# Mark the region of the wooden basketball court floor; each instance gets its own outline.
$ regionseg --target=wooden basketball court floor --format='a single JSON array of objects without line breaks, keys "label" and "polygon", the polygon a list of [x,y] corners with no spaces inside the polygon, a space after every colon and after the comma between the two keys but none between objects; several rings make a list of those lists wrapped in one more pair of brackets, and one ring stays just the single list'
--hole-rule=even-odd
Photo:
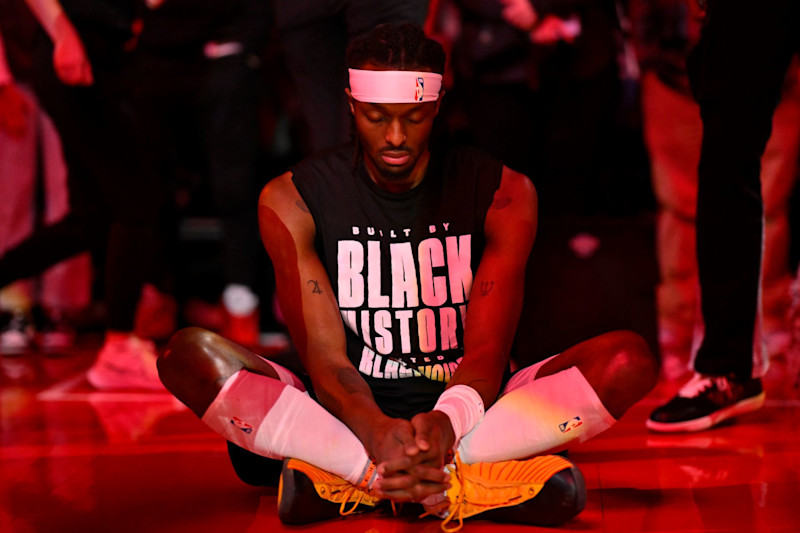
[{"label": "wooden basketball court floor", "polygon": [[[371,513],[303,527],[283,527],[276,517],[276,488],[253,488],[238,481],[228,461],[225,443],[166,393],[105,393],[90,390],[81,373],[91,364],[97,345],[83,345],[61,356],[32,353],[0,357],[0,533],[59,532],[269,532],[292,531],[376,533],[439,532],[439,520]],[[570,450],[570,458],[580,466],[589,488],[586,511],[559,530],[590,532],[800,532],[800,393],[781,364],[772,366],[766,385],[769,395],[765,410],[706,432],[687,435],[660,435],[649,432],[642,426],[649,411],[675,391],[675,385],[663,383],[608,432]],[[500,525],[472,518],[466,522],[464,532],[541,531],[528,526]]]}]

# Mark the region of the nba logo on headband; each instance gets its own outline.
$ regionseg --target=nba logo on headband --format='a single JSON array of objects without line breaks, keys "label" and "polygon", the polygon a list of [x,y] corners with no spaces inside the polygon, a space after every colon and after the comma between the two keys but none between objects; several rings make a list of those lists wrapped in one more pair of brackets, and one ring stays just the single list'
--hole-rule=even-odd
[{"label": "nba logo on headband", "polygon": [[424,77],[416,77],[415,98],[417,102],[422,102],[424,97]]}]

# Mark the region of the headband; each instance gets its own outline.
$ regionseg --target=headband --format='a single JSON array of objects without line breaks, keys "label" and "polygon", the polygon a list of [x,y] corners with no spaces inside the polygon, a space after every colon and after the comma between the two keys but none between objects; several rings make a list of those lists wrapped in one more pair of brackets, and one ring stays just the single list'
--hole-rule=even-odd
[{"label": "headband", "polygon": [[442,83],[442,75],[437,73],[414,71],[380,70],[381,71],[369,70],[349,69],[349,74],[351,94],[354,99],[361,102],[376,103],[402,103],[435,102],[438,98]]}]

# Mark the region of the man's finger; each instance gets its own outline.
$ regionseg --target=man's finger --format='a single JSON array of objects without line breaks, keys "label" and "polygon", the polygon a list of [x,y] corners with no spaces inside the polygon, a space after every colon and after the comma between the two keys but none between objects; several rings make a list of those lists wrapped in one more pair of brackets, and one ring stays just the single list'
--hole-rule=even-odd
[{"label": "man's finger", "polygon": [[451,475],[442,468],[423,464],[419,464],[412,467],[408,470],[408,473],[417,479],[423,482],[442,483],[448,483]]},{"label": "man's finger", "polygon": [[377,467],[379,474],[385,477],[391,476],[407,470],[418,461],[407,456],[379,463]]},{"label": "man's finger", "polygon": [[409,487],[400,489],[388,489],[384,487],[379,493],[385,498],[397,502],[418,502],[435,494],[442,494],[450,488],[450,484],[438,483],[418,483]]},{"label": "man's finger", "polygon": [[404,447],[404,451],[406,455],[412,457],[417,455],[421,450],[421,446],[420,448],[419,442],[415,437],[413,440],[405,443]]},{"label": "man's finger", "polygon": [[403,447],[404,453],[408,456],[413,456],[420,452],[419,451],[412,426],[410,425],[404,425],[394,431],[394,436]]},{"label": "man's finger", "polygon": [[381,477],[376,480],[371,489],[381,493],[403,491],[410,489],[419,482],[417,478],[410,474],[405,473],[403,474],[398,474],[388,477]]},{"label": "man's finger", "polygon": [[430,450],[431,446],[431,432],[433,428],[427,418],[415,418],[412,423],[415,428],[415,442],[419,449],[424,452]]}]

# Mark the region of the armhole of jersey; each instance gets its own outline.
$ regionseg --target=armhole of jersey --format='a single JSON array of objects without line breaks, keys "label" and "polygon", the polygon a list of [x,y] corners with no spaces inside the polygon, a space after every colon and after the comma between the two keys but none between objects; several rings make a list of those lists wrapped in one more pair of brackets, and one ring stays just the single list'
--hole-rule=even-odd
[{"label": "armhole of jersey", "polygon": [[494,197],[501,184],[503,171],[503,164],[500,160],[482,152],[473,152],[474,162],[473,166],[477,171],[488,175],[489,179],[482,179],[481,175],[475,176],[476,184],[476,192],[477,208],[483,225],[480,229],[482,234],[485,227],[485,221],[494,199]]}]

